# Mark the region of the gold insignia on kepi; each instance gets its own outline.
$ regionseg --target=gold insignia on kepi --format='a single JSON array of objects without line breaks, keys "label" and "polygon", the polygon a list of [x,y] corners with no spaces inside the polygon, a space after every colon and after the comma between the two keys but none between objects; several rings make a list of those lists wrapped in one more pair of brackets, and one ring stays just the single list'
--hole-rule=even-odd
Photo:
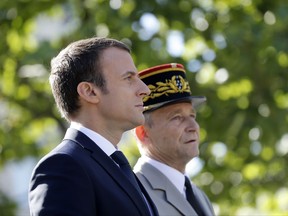
[{"label": "gold insignia on kepi", "polygon": [[148,96],[144,97],[143,101],[145,102],[150,99],[149,98],[153,99],[161,96],[164,94],[167,96],[169,96],[169,94],[173,94],[179,92],[179,93],[184,92],[190,92],[189,84],[182,76],[176,75],[177,76],[172,76],[172,78],[170,79],[166,79],[165,82],[156,82],[156,84],[155,85],[149,84],[148,86],[151,92]]},{"label": "gold insignia on kepi", "polygon": [[144,97],[143,101],[144,103],[144,110],[149,111],[157,109],[165,105],[178,102],[187,101],[192,102],[192,105],[195,107],[207,100],[204,96],[192,96],[190,87],[188,82],[186,78],[186,73],[183,65],[176,63],[171,63],[169,64],[164,64],[156,66],[143,70],[139,72],[139,76],[143,82],[147,85],[151,92],[148,96]]}]

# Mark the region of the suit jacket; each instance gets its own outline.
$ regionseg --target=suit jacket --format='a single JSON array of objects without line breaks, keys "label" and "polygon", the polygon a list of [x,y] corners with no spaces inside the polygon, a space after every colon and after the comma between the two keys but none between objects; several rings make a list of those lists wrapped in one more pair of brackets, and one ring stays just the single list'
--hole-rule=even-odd
[{"label": "suit jacket", "polygon": [[[159,216],[173,216],[184,215],[194,216],[198,215],[186,199],[165,175],[160,171],[156,168],[150,164],[145,162],[140,159],[135,165],[134,170],[137,176],[144,186],[152,199],[158,210]],[[211,216],[215,215],[212,205],[205,193],[201,190],[195,185],[191,182],[193,190],[200,204],[201,204],[206,216]]]},{"label": "suit jacket", "polygon": [[[94,142],[81,132],[69,127],[61,144],[59,145],[41,160],[39,162],[34,169],[30,183],[29,196],[29,202],[30,212],[32,216],[61,216],[71,215],[80,216],[94,216],[98,215],[109,216],[121,215],[126,216],[145,216],[149,215],[149,211],[141,195],[130,182],[111,158],[104,153]],[[140,186],[150,205],[155,216],[159,215],[151,199],[140,182]]]}]

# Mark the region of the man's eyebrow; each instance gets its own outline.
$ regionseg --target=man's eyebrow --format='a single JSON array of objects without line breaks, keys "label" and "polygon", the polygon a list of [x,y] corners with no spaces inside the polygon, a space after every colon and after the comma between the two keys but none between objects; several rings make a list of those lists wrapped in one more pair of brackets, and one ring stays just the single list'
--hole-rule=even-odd
[{"label": "man's eyebrow", "polygon": [[169,112],[167,116],[170,117],[176,114],[181,113],[181,109],[175,109],[177,110],[172,110],[174,111]]},{"label": "man's eyebrow", "polygon": [[[167,116],[170,117],[176,114],[178,114],[182,112],[182,109],[180,108],[175,110],[174,110],[170,112],[169,112]],[[196,117],[196,111],[193,107],[190,112],[190,113],[195,115]]]},{"label": "man's eyebrow", "polygon": [[123,72],[122,77],[124,77],[130,75],[134,76],[138,76],[138,73],[134,71],[128,71],[124,73]]}]

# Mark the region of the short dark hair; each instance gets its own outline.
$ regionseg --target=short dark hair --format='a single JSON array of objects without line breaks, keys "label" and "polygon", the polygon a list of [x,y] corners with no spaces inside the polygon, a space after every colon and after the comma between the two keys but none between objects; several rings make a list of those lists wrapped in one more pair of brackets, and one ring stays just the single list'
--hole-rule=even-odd
[{"label": "short dark hair", "polygon": [[58,108],[62,116],[68,120],[70,116],[77,112],[80,107],[79,100],[79,96],[77,91],[77,87],[79,83],[84,81],[93,83],[100,88],[103,92],[107,92],[105,78],[102,72],[102,66],[100,60],[100,58],[104,50],[110,47],[116,47],[125,50],[130,53],[130,49],[123,43],[117,40],[109,38],[105,38],[93,37],[94,38],[85,39],[74,42],[70,44],[51,60],[51,73],[49,79],[53,95],[55,99]]}]

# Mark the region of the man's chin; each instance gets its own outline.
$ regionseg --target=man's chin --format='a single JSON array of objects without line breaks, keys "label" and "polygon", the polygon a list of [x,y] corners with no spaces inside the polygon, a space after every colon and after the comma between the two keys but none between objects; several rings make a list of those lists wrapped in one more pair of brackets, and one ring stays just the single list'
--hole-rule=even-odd
[{"label": "man's chin", "polygon": [[144,124],[145,120],[143,115],[143,118],[139,118],[137,122],[135,123],[135,127],[139,126]]},{"label": "man's chin", "polygon": [[129,129],[127,130],[129,130],[136,128],[138,126],[143,125],[145,121],[144,116],[141,117],[140,115],[137,119],[135,118],[132,122],[131,120],[131,125]]}]

